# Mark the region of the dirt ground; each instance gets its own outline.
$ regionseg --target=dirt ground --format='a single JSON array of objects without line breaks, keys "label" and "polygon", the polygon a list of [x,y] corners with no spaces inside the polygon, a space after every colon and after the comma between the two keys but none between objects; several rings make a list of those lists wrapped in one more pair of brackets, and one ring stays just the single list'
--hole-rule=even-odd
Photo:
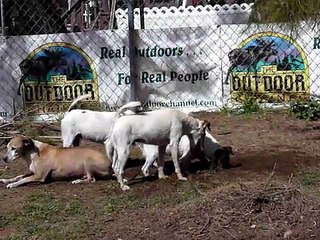
[{"label": "dirt ground", "polygon": [[[125,174],[129,180],[131,191],[123,193],[115,180],[101,181],[92,184],[73,185],[69,182],[58,182],[46,184],[33,184],[13,189],[4,189],[5,184],[0,184],[0,239],[108,239],[112,240],[141,239],[303,239],[320,239],[320,214],[318,210],[320,206],[319,192],[320,173],[319,169],[320,151],[319,145],[320,135],[320,123],[297,120],[283,112],[265,113],[256,115],[244,116],[230,116],[226,114],[200,113],[195,114],[198,118],[210,120],[212,127],[212,133],[222,145],[233,147],[235,155],[231,159],[232,164],[241,164],[240,167],[212,172],[205,169],[189,175],[187,182],[179,182],[173,172],[172,162],[167,161],[165,170],[170,175],[169,179],[159,180],[156,176],[156,169],[152,169],[154,176],[147,179],[142,178],[141,174],[132,179],[139,171],[144,162],[138,150],[133,150]],[[0,178],[9,177],[26,172],[25,162],[18,161],[8,165],[0,162]],[[103,145],[89,142],[82,142],[81,146],[88,146],[104,151]],[[195,162],[193,168],[199,167]],[[1,146],[3,154],[5,146]]]}]

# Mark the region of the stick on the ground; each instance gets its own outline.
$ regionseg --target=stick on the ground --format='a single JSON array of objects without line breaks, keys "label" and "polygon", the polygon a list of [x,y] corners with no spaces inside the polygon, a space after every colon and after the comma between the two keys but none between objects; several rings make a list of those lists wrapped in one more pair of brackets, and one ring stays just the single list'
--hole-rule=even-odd
[{"label": "stick on the ground", "polygon": [[[48,139],[60,139],[61,141],[61,136],[37,136],[37,138]],[[7,140],[5,139],[10,139],[13,137],[9,136],[2,136],[1,135],[0,140],[2,139]]]},{"label": "stick on the ground", "polygon": [[266,182],[265,183],[264,187],[263,188],[263,189],[267,189],[266,188],[273,177],[277,166],[277,163],[274,163],[273,168]]},{"label": "stick on the ground", "polygon": [[210,216],[207,221],[205,225],[200,229],[199,234],[203,233],[204,230],[210,225],[212,218],[212,216]]}]

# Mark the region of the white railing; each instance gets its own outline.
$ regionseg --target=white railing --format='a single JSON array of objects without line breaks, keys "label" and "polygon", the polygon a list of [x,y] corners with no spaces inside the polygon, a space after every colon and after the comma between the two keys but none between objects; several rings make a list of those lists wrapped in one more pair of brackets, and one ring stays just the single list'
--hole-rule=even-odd
[{"label": "white railing", "polygon": [[[243,4],[239,5],[237,4],[220,6],[220,5],[211,6],[211,5],[192,7],[194,6],[182,7],[184,6],[176,7],[162,7],[144,8],[145,29],[160,29],[169,28],[192,27],[202,27],[214,25],[231,24],[241,24],[246,23],[249,17],[253,3],[249,4]],[[116,9],[116,18],[118,29],[126,29],[128,26],[128,9]],[[135,29],[141,29],[140,20],[140,9],[135,7],[134,14],[134,19]]]}]

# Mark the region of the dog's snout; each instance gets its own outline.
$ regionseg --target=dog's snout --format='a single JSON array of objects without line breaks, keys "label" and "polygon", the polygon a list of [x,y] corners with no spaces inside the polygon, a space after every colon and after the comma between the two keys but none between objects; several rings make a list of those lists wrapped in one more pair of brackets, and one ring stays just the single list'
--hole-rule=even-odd
[{"label": "dog's snout", "polygon": [[8,156],[6,155],[4,156],[3,157],[3,161],[6,162],[8,161]]}]

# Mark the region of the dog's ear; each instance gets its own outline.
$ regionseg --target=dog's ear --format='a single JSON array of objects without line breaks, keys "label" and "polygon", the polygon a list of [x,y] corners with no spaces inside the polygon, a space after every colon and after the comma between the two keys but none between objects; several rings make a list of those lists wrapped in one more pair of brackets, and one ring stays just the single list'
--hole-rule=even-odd
[{"label": "dog's ear", "polygon": [[22,142],[25,147],[32,147],[30,146],[34,145],[32,139],[28,138],[24,139],[23,138]]},{"label": "dog's ear", "polygon": [[26,138],[22,140],[23,145],[27,148],[34,148],[35,146],[35,145],[32,139],[28,137],[26,137]]},{"label": "dog's ear", "polygon": [[216,151],[214,153],[216,159],[220,159],[223,155],[224,153],[225,155],[225,151],[223,149],[220,148],[216,149]]},{"label": "dog's ear", "polygon": [[27,139],[23,139],[22,142],[26,149],[31,150],[31,149],[37,152],[38,156],[39,154],[39,150],[35,145],[32,139],[30,138],[25,138]]},{"label": "dog's ear", "polygon": [[222,148],[226,150],[224,151],[227,151],[230,155],[234,155],[234,154],[233,150],[231,146],[226,146]]},{"label": "dog's ear", "polygon": [[205,120],[203,120],[201,126],[201,128],[205,130],[205,129],[209,129],[207,130],[211,131],[211,123],[209,121]]}]

